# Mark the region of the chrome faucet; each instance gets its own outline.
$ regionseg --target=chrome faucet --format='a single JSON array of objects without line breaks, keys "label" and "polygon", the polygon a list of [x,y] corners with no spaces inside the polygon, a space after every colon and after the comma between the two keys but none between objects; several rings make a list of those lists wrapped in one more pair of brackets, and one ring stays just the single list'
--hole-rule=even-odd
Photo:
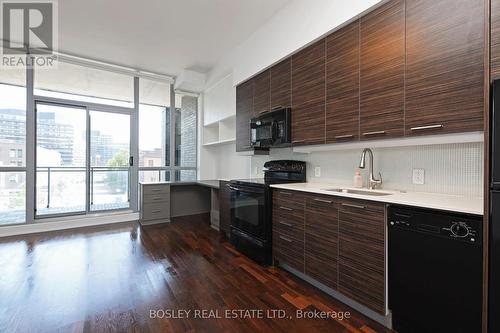
[{"label": "chrome faucet", "polygon": [[365,163],[366,153],[368,152],[370,156],[369,177],[369,183],[368,185],[369,189],[373,189],[382,185],[382,177],[379,171],[379,179],[374,178],[373,173],[373,163],[374,165],[373,158],[373,153],[371,149],[367,148],[365,148],[362,153],[360,162],[359,167],[359,168],[364,169],[365,167]]}]

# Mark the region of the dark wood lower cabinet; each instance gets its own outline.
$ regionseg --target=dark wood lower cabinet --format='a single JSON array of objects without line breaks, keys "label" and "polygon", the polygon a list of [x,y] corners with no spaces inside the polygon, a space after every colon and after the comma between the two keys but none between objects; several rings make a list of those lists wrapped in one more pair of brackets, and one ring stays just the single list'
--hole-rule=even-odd
[{"label": "dark wood lower cabinet", "polygon": [[276,263],[289,266],[330,288],[337,291],[380,314],[385,315],[385,204],[366,201],[339,198],[332,196],[324,196],[284,190],[273,190],[273,256]]},{"label": "dark wood lower cabinet", "polygon": [[288,191],[274,191],[273,204],[273,256],[275,260],[281,264],[285,264],[295,269],[300,272],[304,273],[304,197],[300,194]]},{"label": "dark wood lower cabinet", "polygon": [[221,233],[227,237],[229,237],[229,228],[231,223],[230,198],[230,191],[228,187],[229,181],[219,181],[219,229]]},{"label": "dark wood lower cabinet", "polygon": [[339,291],[344,294],[381,314],[385,314],[385,235],[384,231],[385,225],[385,205],[377,203],[355,200],[344,200],[340,202],[339,215]]},{"label": "dark wood lower cabinet", "polygon": [[328,287],[336,290],[338,286],[338,203],[331,197],[327,197],[315,196],[306,198],[305,225],[305,273]]}]

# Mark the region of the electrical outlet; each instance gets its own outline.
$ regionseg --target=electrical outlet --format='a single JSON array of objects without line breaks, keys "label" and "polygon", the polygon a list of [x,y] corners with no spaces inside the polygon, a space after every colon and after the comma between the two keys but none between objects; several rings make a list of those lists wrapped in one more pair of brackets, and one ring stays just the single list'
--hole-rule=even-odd
[{"label": "electrical outlet", "polygon": [[320,166],[316,166],[314,170],[315,176],[316,177],[321,177],[321,168]]},{"label": "electrical outlet", "polygon": [[413,169],[413,184],[420,185],[426,184],[425,183],[425,170],[423,169],[417,168],[419,169]]}]

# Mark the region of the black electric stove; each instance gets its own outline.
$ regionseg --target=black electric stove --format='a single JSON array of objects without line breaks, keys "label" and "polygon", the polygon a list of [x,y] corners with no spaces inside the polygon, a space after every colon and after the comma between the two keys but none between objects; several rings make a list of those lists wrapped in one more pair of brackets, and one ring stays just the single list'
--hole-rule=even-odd
[{"label": "black electric stove", "polygon": [[270,185],[275,184],[306,182],[306,163],[301,161],[283,160],[265,162],[263,170],[265,178],[232,180],[229,185],[231,192],[231,217],[230,238],[231,242],[238,250],[262,265],[270,265],[272,258],[272,193]]}]

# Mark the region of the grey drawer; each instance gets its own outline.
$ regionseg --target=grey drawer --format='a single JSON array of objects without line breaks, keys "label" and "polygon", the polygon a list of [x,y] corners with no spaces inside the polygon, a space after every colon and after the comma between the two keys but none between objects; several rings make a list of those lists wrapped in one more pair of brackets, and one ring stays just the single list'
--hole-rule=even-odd
[{"label": "grey drawer", "polygon": [[142,199],[144,204],[150,203],[169,202],[170,200],[170,195],[169,193],[165,193],[163,194],[144,194]]},{"label": "grey drawer", "polygon": [[170,210],[169,203],[149,203],[143,205],[142,218],[142,220],[170,219]]},{"label": "grey drawer", "polygon": [[143,196],[154,195],[169,194],[170,192],[170,185],[160,184],[157,184],[153,185],[142,185]]}]

